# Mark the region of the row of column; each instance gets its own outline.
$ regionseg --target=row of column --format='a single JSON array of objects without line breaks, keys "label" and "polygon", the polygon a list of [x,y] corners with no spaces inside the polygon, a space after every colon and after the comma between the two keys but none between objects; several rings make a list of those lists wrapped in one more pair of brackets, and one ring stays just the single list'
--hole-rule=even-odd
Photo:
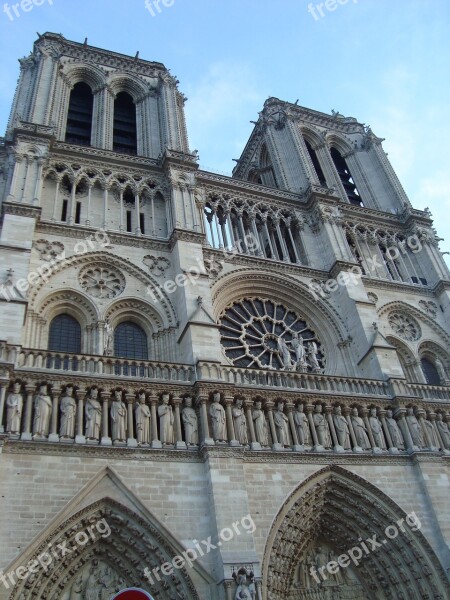
[{"label": "row of column", "polygon": [[270,258],[286,262],[291,262],[291,257],[288,246],[295,257],[295,263],[302,264],[300,253],[294,238],[296,233],[291,230],[292,218],[284,219],[287,235],[287,240],[281,230],[281,218],[270,219],[264,214],[257,220],[256,215],[251,212],[245,220],[243,212],[239,211],[235,213],[227,209],[220,214],[212,207],[209,212],[205,211],[206,224],[213,246],[219,248],[235,248],[245,253],[266,258]]},{"label": "row of column", "polygon": [[200,394],[195,403],[190,396],[180,397],[167,393],[158,396],[151,392],[128,393],[120,389],[106,390],[77,388],[70,384],[63,390],[55,385],[49,393],[48,384],[42,384],[37,392],[35,385],[27,384],[22,394],[22,384],[16,383],[8,395],[6,383],[0,387],[0,430],[24,440],[41,440],[108,445],[146,446],[156,448],[171,446],[178,448],[196,447],[200,444],[213,445],[248,446],[253,450],[268,448],[274,450],[356,452],[370,451],[374,453],[408,451],[439,451],[450,453],[450,414],[427,412],[423,408],[399,407],[392,409],[310,404],[253,400],[214,393],[211,398]]}]

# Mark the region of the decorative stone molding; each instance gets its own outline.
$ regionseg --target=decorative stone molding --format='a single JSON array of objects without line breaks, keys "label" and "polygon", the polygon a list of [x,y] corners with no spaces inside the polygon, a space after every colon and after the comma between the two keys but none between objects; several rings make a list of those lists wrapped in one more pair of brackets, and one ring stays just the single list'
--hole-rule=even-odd
[{"label": "decorative stone molding", "polygon": [[429,315],[436,318],[438,306],[432,301],[420,300],[419,303],[420,308]]},{"label": "decorative stone molding", "polygon": [[43,239],[39,239],[33,244],[35,248],[39,253],[41,260],[49,261],[53,260],[59,256],[64,252],[64,245],[60,242],[55,241],[51,242],[47,240]]},{"label": "decorative stone molding", "polygon": [[393,312],[388,315],[388,321],[391,328],[399,337],[408,341],[417,341],[421,336],[421,330],[419,325],[415,319],[404,313],[397,312]]},{"label": "decorative stone molding", "polygon": [[142,260],[149,270],[149,272],[158,277],[162,276],[165,272],[170,266],[170,262],[167,258],[159,256],[149,255],[145,255]]},{"label": "decorative stone molding", "polygon": [[111,267],[108,263],[94,263],[83,268],[80,272],[78,278],[82,289],[88,294],[96,298],[103,299],[111,299],[116,297],[124,291],[126,283],[125,277],[119,269]]}]

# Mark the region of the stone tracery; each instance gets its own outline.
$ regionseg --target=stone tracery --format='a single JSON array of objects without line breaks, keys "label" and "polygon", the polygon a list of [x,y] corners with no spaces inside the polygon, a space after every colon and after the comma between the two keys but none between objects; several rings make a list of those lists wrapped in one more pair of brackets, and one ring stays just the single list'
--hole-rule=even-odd
[{"label": "stone tracery", "polygon": [[[305,319],[283,305],[267,299],[255,298],[246,298],[226,309],[220,320],[222,343],[226,355],[235,366],[291,370],[297,363],[300,368],[313,370],[323,368],[324,364],[324,355],[319,341],[315,333]],[[298,361],[296,339],[300,339],[312,350],[308,363],[303,357]],[[318,368],[312,358],[318,356]]]}]

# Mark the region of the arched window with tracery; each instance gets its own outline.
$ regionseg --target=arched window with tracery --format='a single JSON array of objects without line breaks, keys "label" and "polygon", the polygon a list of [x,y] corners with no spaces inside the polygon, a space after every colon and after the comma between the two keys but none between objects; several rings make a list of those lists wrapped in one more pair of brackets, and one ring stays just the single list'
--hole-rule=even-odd
[{"label": "arched window with tracery", "polygon": [[345,158],[341,154],[334,146],[329,150],[336,169],[350,203],[359,206],[363,206],[363,203]]},{"label": "arched window with tracery", "polygon": [[88,84],[79,81],[73,88],[70,95],[69,106],[67,120],[65,142],[83,145],[91,145],[93,105],[93,96],[92,91]]},{"label": "arched window with tracery", "polygon": [[116,95],[114,106],[113,144],[113,150],[119,152],[129,154],[137,154],[137,135],[136,112],[136,107],[132,98],[127,92],[121,92]]},{"label": "arched window with tracery", "polygon": [[426,357],[422,357],[420,363],[421,361],[421,366],[427,383],[431,385],[441,385],[441,380],[437,369],[434,363],[430,359]]},{"label": "arched window with tracery", "polygon": [[57,352],[74,353],[81,353],[81,327],[78,321],[73,317],[67,314],[60,314],[53,319],[50,325],[48,345],[48,350]]},{"label": "arched window with tracery", "polygon": [[114,335],[114,355],[119,358],[127,358],[137,360],[148,360],[148,342],[146,333],[139,325],[131,321],[126,321],[121,323],[115,328]]}]

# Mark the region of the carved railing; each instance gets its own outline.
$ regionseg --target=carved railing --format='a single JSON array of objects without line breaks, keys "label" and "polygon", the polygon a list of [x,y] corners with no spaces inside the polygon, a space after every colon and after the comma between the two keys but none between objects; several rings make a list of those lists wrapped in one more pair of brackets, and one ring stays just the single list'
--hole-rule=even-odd
[{"label": "carved railing", "polygon": [[450,386],[440,386],[418,383],[405,383],[404,385],[406,390],[408,390],[410,395],[413,395],[417,397],[420,397],[426,400],[432,400],[445,401],[450,402]]},{"label": "carved railing", "polygon": [[176,382],[192,382],[194,379],[195,369],[189,365],[140,360],[125,359],[107,356],[80,354],[74,354],[28,349],[22,349],[17,355],[17,370],[25,370],[60,371],[82,375],[100,375],[116,377],[138,379],[171,381]]},{"label": "carved railing", "polygon": [[282,388],[288,390],[304,390],[321,393],[366,395],[371,396],[380,396],[391,397],[391,391],[388,383],[380,380],[375,380],[317,374],[244,368],[223,365],[200,361],[197,366],[197,379],[205,381],[212,381],[219,380],[225,383],[230,383],[241,386],[246,386],[270,388]]}]

